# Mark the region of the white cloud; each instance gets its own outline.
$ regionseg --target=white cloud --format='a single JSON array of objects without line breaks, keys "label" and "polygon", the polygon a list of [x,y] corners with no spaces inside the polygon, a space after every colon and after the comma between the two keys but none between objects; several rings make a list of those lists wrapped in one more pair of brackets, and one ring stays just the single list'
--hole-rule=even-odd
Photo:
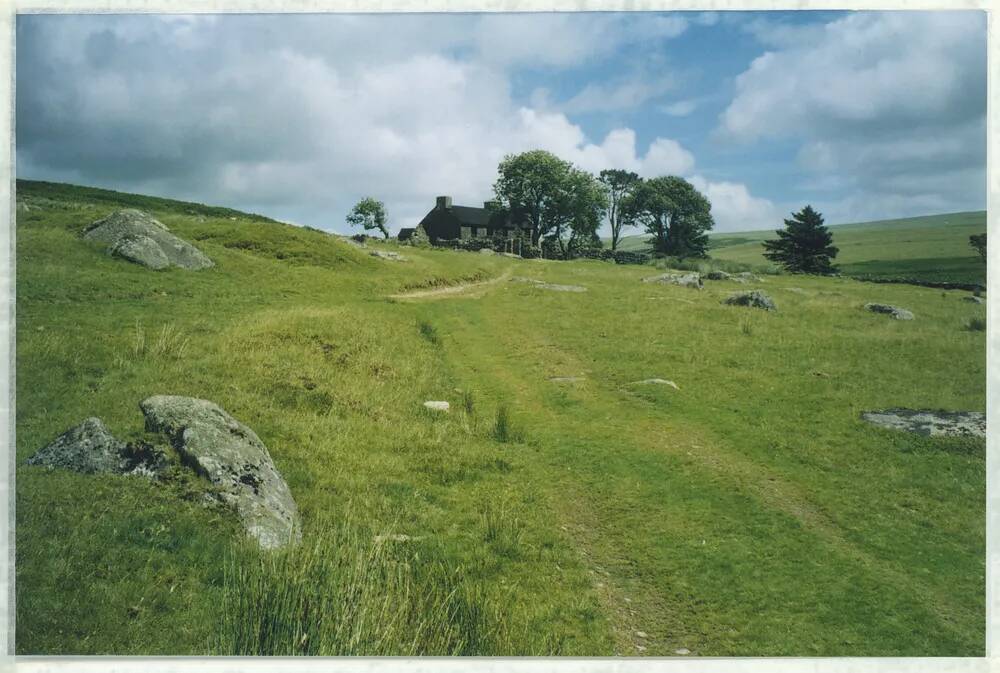
[{"label": "white cloud", "polygon": [[916,207],[950,210],[981,208],[985,203],[985,20],[983,12],[893,12],[852,14],[829,23],[800,26],[755,20],[744,27],[774,49],[758,57],[736,80],[736,95],[720,118],[719,133],[725,139],[747,143],[783,138],[801,142],[797,162],[807,174],[798,187],[840,184],[846,195],[831,206],[847,221],[872,215],[872,204],[891,209],[874,215],[880,218],[914,213]]},{"label": "white cloud", "polygon": [[712,205],[712,213],[716,223],[715,231],[745,231],[776,228],[781,224],[782,218],[780,211],[770,200],[752,196],[744,184],[724,181],[720,182],[712,182],[699,175],[689,177],[690,182],[709,199]]},{"label": "white cloud", "polygon": [[669,116],[678,117],[682,117],[687,116],[694,112],[697,106],[697,101],[690,99],[686,99],[662,106],[661,110]]}]

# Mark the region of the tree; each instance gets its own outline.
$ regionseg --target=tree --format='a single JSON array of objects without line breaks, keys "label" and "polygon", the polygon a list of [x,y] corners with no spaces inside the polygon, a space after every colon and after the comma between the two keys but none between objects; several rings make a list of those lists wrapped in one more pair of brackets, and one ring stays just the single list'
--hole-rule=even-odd
[{"label": "tree", "polygon": [[362,226],[366,231],[376,229],[382,232],[385,238],[389,239],[389,233],[386,227],[387,215],[385,207],[383,203],[371,197],[366,197],[357,203],[352,210],[347,216],[346,220],[352,226]]},{"label": "tree", "polygon": [[969,238],[970,245],[974,248],[981,257],[982,261],[986,264],[987,260],[987,233],[981,233],[983,234],[971,235]]},{"label": "tree", "polygon": [[556,235],[564,254],[569,250],[603,247],[597,232],[600,226],[602,216],[607,208],[607,196],[601,184],[590,174],[582,170],[572,169],[567,179],[566,194],[565,222],[569,232],[569,242],[565,243],[558,224],[556,230]]},{"label": "tree", "polygon": [[834,270],[831,260],[837,256],[838,248],[831,245],[833,237],[824,223],[823,216],[807,204],[800,212],[792,214],[792,219],[784,219],[785,229],[776,231],[779,239],[763,242],[765,258],[783,265],[789,271],[814,274],[829,273]]},{"label": "tree", "polygon": [[531,229],[531,244],[537,246],[544,236],[556,242],[565,253],[565,236],[574,234],[575,228],[584,230],[591,225],[596,212],[597,224],[605,205],[604,194],[594,177],[548,152],[541,150],[534,150],[519,154],[506,156],[498,167],[498,179],[494,185],[497,207],[505,210],[517,218],[523,218]]},{"label": "tree", "polygon": [[626,216],[645,226],[647,232],[653,235],[653,248],[655,252],[682,258],[705,256],[708,243],[707,232],[714,226],[710,201],[687,181],[677,176],[662,176],[641,182],[631,195],[622,200],[621,208],[626,211]]},{"label": "tree", "polygon": [[601,170],[598,178],[606,192],[607,203],[606,214],[611,227],[611,249],[616,251],[622,228],[629,226],[634,226],[636,218],[634,211],[626,207],[631,196],[643,181],[635,172],[629,172],[619,169]]}]

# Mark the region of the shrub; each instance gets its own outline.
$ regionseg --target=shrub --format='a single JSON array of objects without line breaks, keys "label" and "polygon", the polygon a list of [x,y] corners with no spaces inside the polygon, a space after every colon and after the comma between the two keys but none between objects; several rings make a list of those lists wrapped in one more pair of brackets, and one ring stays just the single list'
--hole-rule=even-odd
[{"label": "shrub", "polygon": [[968,320],[965,325],[965,329],[968,331],[985,331],[987,326],[986,318],[974,317]]}]

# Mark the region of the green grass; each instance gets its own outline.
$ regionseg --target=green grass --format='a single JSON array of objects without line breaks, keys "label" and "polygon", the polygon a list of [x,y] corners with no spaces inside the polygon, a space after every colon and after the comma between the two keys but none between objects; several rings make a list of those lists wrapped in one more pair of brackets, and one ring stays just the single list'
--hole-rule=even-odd
[{"label": "green grass", "polygon": [[[540,262],[438,250],[403,250],[410,262],[381,261],[324,233],[238,216],[211,217],[165,200],[150,211],[217,261],[210,270],[152,272],[109,257],[77,233],[115,206],[80,188],[19,182],[17,236],[17,423],[16,522],[17,652],[21,654],[453,654],[670,655],[681,646],[698,655],[976,655],[984,654],[985,466],[983,441],[927,438],[872,428],[858,420],[862,410],[892,406],[973,410],[985,408],[985,332],[966,328],[986,311],[961,300],[965,293],[804,276],[768,276],[759,283],[779,304],[776,314],[720,304],[738,284],[708,281],[703,291],[640,283],[656,269],[588,261]],[[145,438],[138,401],[156,392],[211,398],[258,433],[288,482],[304,520],[301,548],[265,555],[248,545],[231,512],[201,506],[205,484],[178,468],[162,486],[138,478],[85,476],[24,466],[23,461],[70,425],[97,414],[122,438]],[[555,283],[585,285],[588,293],[551,292],[526,283],[498,283],[466,294],[391,300],[394,293],[498,276],[505,272]],[[912,309],[917,320],[899,323],[861,309],[870,300]],[[450,400],[451,414],[428,412],[423,401]],[[654,376],[674,380],[680,389],[633,383]]]},{"label": "green grass", "polygon": [[[842,274],[861,278],[910,280],[985,285],[986,269],[979,256],[969,245],[969,236],[986,231],[986,211],[974,211],[919,217],[830,226],[839,253],[835,261]],[[762,241],[776,238],[773,230],[734,233],[717,233],[710,236],[709,256],[715,260],[757,267],[771,264],[763,257]],[[647,248],[646,236],[634,235],[621,239],[619,247],[624,250],[641,250]]]}]

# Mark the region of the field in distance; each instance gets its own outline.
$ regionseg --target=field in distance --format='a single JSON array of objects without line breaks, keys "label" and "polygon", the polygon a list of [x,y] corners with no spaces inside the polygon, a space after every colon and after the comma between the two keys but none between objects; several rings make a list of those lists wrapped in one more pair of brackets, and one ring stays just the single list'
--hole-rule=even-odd
[{"label": "field in distance", "polygon": [[[979,256],[969,245],[969,235],[986,232],[986,211],[974,211],[829,226],[840,253],[834,261],[843,274],[861,278],[885,278],[934,282],[949,282],[985,285],[986,267]],[[774,230],[715,234],[710,235],[710,257],[754,265],[770,264],[762,255],[762,241],[775,238]],[[634,235],[621,239],[620,248],[624,250],[641,250],[647,247],[645,235]]]},{"label": "field in distance", "polygon": [[[985,623],[985,442],[978,438],[933,438],[874,427],[860,420],[862,411],[895,407],[983,411],[986,393],[986,332],[967,326],[987,313],[967,292],[834,278],[771,274],[749,284],[706,280],[704,290],[641,281],[664,268],[597,261],[526,260],[373,241],[361,248],[339,237],[225,209],[91,189],[18,181],[16,216],[16,649],[18,654],[206,654],[704,656],[983,656]],[[145,431],[138,401],[161,393],[213,400],[259,435],[286,481],[302,516],[303,544],[292,551],[260,553],[227,509],[204,506],[208,482],[178,468],[160,483],[133,476],[88,475],[24,464],[36,451],[87,417],[98,416],[122,440],[163,442]],[[212,269],[152,271],[112,256],[80,234],[90,223],[121,207],[141,207],[216,262]],[[777,302],[776,312],[723,304],[731,292],[761,289]],[[903,322],[863,310],[867,301],[911,309],[917,318]],[[424,401],[449,401],[448,413],[426,409]],[[371,256],[373,251],[400,253],[406,260]]]}]

